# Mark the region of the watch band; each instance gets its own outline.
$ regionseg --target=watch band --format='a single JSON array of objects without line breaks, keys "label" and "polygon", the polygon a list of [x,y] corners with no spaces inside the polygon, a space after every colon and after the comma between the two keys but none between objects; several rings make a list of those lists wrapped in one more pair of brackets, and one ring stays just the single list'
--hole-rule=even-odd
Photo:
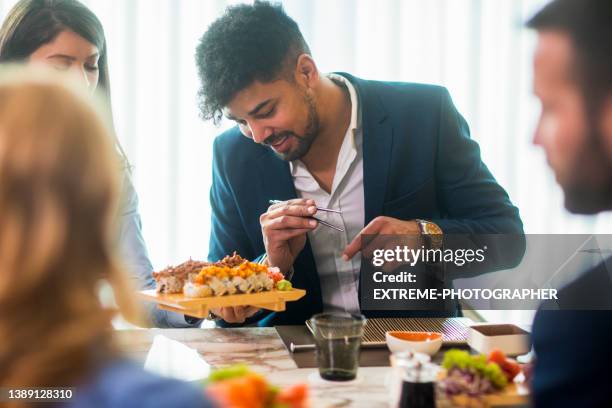
[{"label": "watch band", "polygon": [[194,325],[201,321],[202,319],[195,317],[187,315],[184,315],[185,322],[191,325]]},{"label": "watch band", "polygon": [[222,318],[216,315],[210,311],[209,311],[208,315],[205,318],[205,320],[210,321],[216,322],[217,321],[222,320]]},{"label": "watch band", "polygon": [[421,219],[416,219],[420,232],[425,244],[429,248],[435,249],[443,247],[443,232],[439,226],[433,222]]}]

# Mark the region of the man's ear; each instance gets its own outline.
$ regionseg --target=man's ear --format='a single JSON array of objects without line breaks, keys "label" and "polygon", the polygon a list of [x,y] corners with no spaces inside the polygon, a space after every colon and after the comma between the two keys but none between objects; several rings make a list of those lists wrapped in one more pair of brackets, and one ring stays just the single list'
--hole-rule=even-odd
[{"label": "man's ear", "polygon": [[313,89],[319,80],[319,75],[317,67],[314,61],[310,55],[306,54],[301,54],[298,58],[297,62],[296,67],[295,75],[297,83],[306,88]]}]

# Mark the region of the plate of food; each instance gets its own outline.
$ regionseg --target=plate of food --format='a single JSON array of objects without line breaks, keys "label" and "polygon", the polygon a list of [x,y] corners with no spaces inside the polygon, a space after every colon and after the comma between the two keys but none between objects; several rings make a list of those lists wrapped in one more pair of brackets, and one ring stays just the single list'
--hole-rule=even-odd
[{"label": "plate of food", "polygon": [[189,260],[177,266],[171,266],[161,271],[153,272],[153,277],[156,283],[156,289],[140,291],[139,295],[146,300],[156,302],[159,308],[201,318],[208,316],[209,309],[232,306],[253,306],[275,311],[284,311],[286,302],[298,300],[306,294],[305,290],[295,289],[277,268],[248,261],[235,253],[217,262],[204,262]]},{"label": "plate of food", "polygon": [[306,408],[311,406],[309,399],[309,386],[305,383],[298,383],[288,387],[279,387],[272,384],[263,376],[251,370],[244,364],[215,369],[204,382],[206,395],[219,406],[226,407],[250,407],[273,408]]},{"label": "plate of food", "polygon": [[482,354],[472,355],[467,350],[451,349],[445,353],[441,371],[438,378],[440,388],[445,400],[455,407],[493,407],[498,406],[525,405],[529,403],[529,388],[525,382],[526,372],[522,366],[499,350],[495,348],[488,356]]}]

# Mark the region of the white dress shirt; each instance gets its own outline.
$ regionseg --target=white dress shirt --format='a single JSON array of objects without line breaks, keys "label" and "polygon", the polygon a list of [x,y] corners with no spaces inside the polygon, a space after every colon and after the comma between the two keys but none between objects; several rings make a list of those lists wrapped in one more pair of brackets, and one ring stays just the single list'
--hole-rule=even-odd
[{"label": "white dress shirt", "polygon": [[291,173],[297,194],[300,198],[313,199],[318,206],[341,210],[342,214],[318,211],[316,217],[343,228],[343,233],[322,225],[308,233],[320,281],[324,311],[344,311],[357,314],[360,310],[358,299],[358,286],[361,258],[360,252],[347,262],[342,259],[343,250],[361,230],[364,226],[365,213],[364,205],[362,131],[358,97],[354,86],[344,77],[334,74],[328,74],[330,78],[345,85],[350,95],[351,109],[351,119],[340,149],[330,194],[324,190],[300,160],[290,162]]}]

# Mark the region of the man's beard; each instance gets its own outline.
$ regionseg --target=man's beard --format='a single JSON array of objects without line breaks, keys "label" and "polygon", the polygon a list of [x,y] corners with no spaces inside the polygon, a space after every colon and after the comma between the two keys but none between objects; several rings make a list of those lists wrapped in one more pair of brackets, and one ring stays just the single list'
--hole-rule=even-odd
[{"label": "man's beard", "polygon": [[292,161],[300,159],[306,155],[310,149],[313,143],[319,134],[320,124],[318,113],[313,99],[307,94],[305,94],[304,99],[308,109],[307,124],[303,135],[299,136],[293,132],[288,131],[275,134],[267,138],[263,143],[267,145],[271,145],[276,143],[283,138],[293,137],[297,141],[297,145],[295,148],[284,153],[280,153],[273,150],[278,157],[286,161]]},{"label": "man's beard", "polygon": [[572,171],[573,175],[571,181],[562,186],[565,196],[565,206],[570,212],[580,214],[594,214],[606,210],[612,209],[612,159],[607,157],[605,148],[597,141],[603,141],[603,135],[599,134],[591,134],[586,145],[577,156]]}]

